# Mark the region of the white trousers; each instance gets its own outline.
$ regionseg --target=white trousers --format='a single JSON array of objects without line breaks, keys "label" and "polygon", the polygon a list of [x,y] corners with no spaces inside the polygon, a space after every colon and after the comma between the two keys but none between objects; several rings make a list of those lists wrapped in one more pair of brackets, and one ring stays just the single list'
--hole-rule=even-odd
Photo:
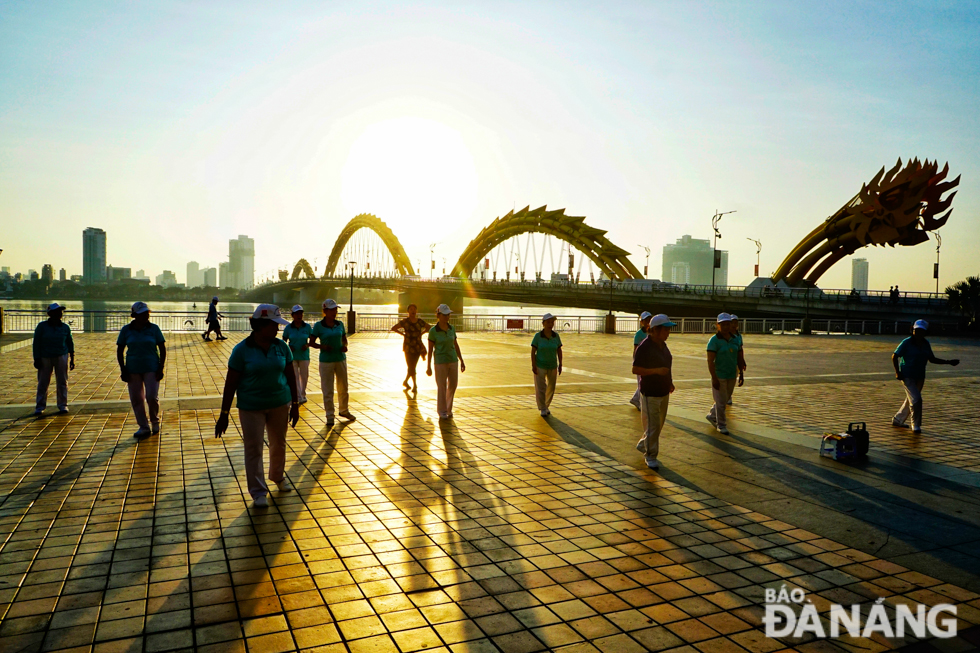
[{"label": "white trousers", "polygon": [[347,360],[335,362],[319,362],[319,369],[321,389],[327,419],[334,419],[334,383],[336,382],[340,414],[348,412],[348,403],[349,399],[348,388]]},{"label": "white trousers", "polygon": [[300,402],[306,400],[306,390],[308,385],[310,360],[294,360],[293,363],[297,388],[297,398]]},{"label": "white trousers", "polygon": [[37,370],[36,411],[42,411],[46,408],[47,400],[47,392],[53,370],[56,378],[56,384],[57,406],[59,410],[66,410],[68,405],[68,380],[69,354],[56,357],[41,357],[41,368]]},{"label": "white trousers", "polygon": [[921,391],[924,385],[925,379],[913,379],[905,378],[902,382],[906,393],[906,397],[900,409],[894,416],[893,421],[899,424],[904,424],[911,414],[913,428],[917,429],[921,429],[922,417],[922,398]]},{"label": "white trousers", "polygon": [[669,401],[669,394],[662,397],[650,397],[640,394],[641,418],[644,434],[638,443],[637,448],[642,451],[647,459],[656,459],[659,454],[659,440],[666,419]]},{"label": "white trousers", "polygon": [[716,423],[719,429],[727,428],[726,415],[726,408],[728,400],[730,399],[736,386],[737,379],[734,378],[730,379],[719,379],[719,389],[712,388],[712,394],[714,402],[709,414]]},{"label": "white trousers", "polygon": [[[129,395],[137,423],[142,428],[148,428],[150,422],[157,423],[160,419],[160,406],[158,398],[159,383],[154,372],[140,374],[130,373],[128,384]],[[147,404],[149,408],[149,421],[147,417]]]},{"label": "white trousers", "polygon": [[555,393],[558,374],[557,368],[551,369],[546,369],[539,367],[537,373],[534,377],[535,395],[537,407],[539,411],[543,411],[549,408]]},{"label": "white trousers", "polygon": [[249,493],[254,498],[266,495],[269,491],[265,480],[263,455],[264,435],[268,433],[269,447],[269,479],[278,483],[284,478],[285,452],[285,442],[288,425],[290,402],[275,408],[255,411],[239,410],[239,420],[241,425],[244,445],[245,467]]},{"label": "white trousers", "polygon": [[434,371],[437,389],[437,410],[440,417],[449,416],[452,412],[454,396],[458,383],[458,362],[452,363],[436,363]]}]

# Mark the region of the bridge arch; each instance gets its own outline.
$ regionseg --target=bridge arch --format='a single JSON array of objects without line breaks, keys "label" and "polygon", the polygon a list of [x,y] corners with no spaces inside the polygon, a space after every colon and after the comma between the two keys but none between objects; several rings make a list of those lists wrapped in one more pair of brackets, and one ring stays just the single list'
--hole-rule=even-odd
[{"label": "bridge arch", "polygon": [[335,274],[340,257],[347,243],[354,233],[360,229],[365,228],[372,230],[379,236],[387,248],[400,275],[416,275],[408,256],[400,242],[388,226],[373,214],[358,214],[343,229],[338,237],[330,254],[324,274],[328,276]]},{"label": "bridge arch", "polygon": [[293,281],[300,279],[300,272],[305,273],[307,279],[316,279],[315,273],[309,263],[305,258],[301,258],[296,264],[292,272],[290,280]]},{"label": "bridge arch", "polygon": [[498,245],[512,237],[531,232],[541,233],[559,238],[585,254],[609,278],[619,280],[643,277],[628,257],[628,252],[610,242],[605,236],[606,231],[584,224],[585,217],[569,216],[564,214],[564,209],[548,210],[546,205],[530,211],[529,205],[516,213],[512,211],[502,217],[498,217],[471,241],[453,269],[453,276],[468,277],[482,259]]}]

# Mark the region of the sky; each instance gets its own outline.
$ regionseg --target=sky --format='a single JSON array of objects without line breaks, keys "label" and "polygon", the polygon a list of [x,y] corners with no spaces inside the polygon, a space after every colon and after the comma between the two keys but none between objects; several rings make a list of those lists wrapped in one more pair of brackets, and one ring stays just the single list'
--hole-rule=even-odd
[{"label": "sky", "polygon": [[[750,283],[759,239],[763,274],[773,271],[801,238],[855,195],[880,168],[913,157],[937,159],[963,178],[942,238],[942,286],[980,272],[975,250],[980,234],[980,4],[973,2],[414,2],[0,2],[0,264],[21,272],[48,263],[81,274],[81,231],[91,225],[108,231],[108,263],[151,274],[173,269],[182,282],[188,260],[210,267],[227,258],[228,240],[245,233],[255,239],[257,275],[307,259],[323,265],[341,228],[357,213],[375,213],[393,229],[413,260],[428,260],[430,242],[451,265],[482,227],[516,207],[559,207],[601,229],[642,268],[649,246],[651,276],[660,276],[661,248],[686,234],[710,239],[712,214],[725,210],[718,248],[730,251],[729,283]],[[932,241],[913,248],[865,248],[871,287],[932,291]],[[850,288],[850,264],[845,258],[821,278],[823,288]]]}]

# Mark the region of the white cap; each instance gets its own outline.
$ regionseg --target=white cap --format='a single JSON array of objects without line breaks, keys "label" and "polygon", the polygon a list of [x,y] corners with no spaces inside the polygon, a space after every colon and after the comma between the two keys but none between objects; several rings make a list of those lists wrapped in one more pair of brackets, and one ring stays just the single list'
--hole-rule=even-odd
[{"label": "white cap", "polygon": [[339,306],[336,301],[331,298],[327,298],[322,304],[322,309],[335,309]]},{"label": "white cap", "polygon": [[731,314],[730,315],[732,321],[737,320],[739,319],[737,315],[733,313]]},{"label": "white cap", "polygon": [[920,319],[915,322],[912,329],[919,329],[928,330],[929,326],[928,322]]},{"label": "white cap", "polygon": [[146,303],[141,301],[138,301],[133,304],[130,311],[135,314],[147,313],[151,311]]},{"label": "white cap", "polygon": [[287,325],[290,323],[281,316],[281,312],[279,307],[273,304],[259,304],[256,308],[252,315],[252,319],[262,319],[271,320],[282,325]]},{"label": "white cap", "polygon": [[650,328],[659,326],[670,327],[676,326],[676,323],[672,322],[666,314],[659,314],[652,317],[649,324]]},{"label": "white cap", "polygon": [[734,318],[731,314],[723,312],[718,315],[716,322],[719,323],[730,321]]},{"label": "white cap", "polygon": [[550,312],[545,314],[542,317],[542,322],[544,322],[551,319],[554,319],[556,316],[552,314]]},{"label": "white cap", "polygon": [[291,313],[304,312],[304,308],[301,305],[297,304],[292,307],[291,312]]},{"label": "white cap", "polygon": [[448,315],[452,314],[451,308],[446,304],[441,304],[436,308],[437,313]]},{"label": "white cap", "polygon": [[64,310],[65,306],[62,305],[57,302],[54,302],[47,307],[47,312],[50,313],[59,310]]},{"label": "white cap", "polygon": [[641,313],[639,317],[640,321],[642,321],[649,320],[652,316],[653,318],[653,314],[648,311],[645,311]]}]

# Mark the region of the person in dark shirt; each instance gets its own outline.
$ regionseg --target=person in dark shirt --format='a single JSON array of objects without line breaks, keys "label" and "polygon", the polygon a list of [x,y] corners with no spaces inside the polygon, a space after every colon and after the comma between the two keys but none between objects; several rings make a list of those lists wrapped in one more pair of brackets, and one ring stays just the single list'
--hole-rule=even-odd
[{"label": "person in dark shirt", "polygon": [[48,386],[53,370],[56,380],[57,407],[62,415],[68,413],[68,372],[75,369],[75,356],[74,345],[70,327],[62,321],[65,307],[56,302],[47,307],[48,319],[36,327],[33,339],[33,363],[37,373],[38,383],[37,387],[35,416],[41,416],[46,408]]},{"label": "person in dark shirt", "polygon": [[217,312],[218,297],[214,296],[210,303],[206,320],[207,328],[202,337],[206,341],[211,341],[210,334],[213,330],[216,334],[215,340],[225,340],[228,338],[223,336],[220,325],[221,314]]},{"label": "person in dark shirt", "polygon": [[893,426],[900,428],[908,428],[906,421],[911,413],[913,433],[921,434],[922,410],[922,397],[921,392],[924,385],[927,362],[955,366],[959,364],[959,359],[942,360],[934,356],[930,343],[924,338],[928,330],[928,322],[919,319],[913,326],[913,335],[902,341],[891,356],[897,379],[902,381],[907,396],[900,409],[893,418]]},{"label": "person in dark shirt", "polygon": [[[391,331],[403,336],[403,350],[407,367],[407,373],[402,385],[407,391],[410,387],[412,392],[417,392],[417,381],[416,370],[418,361],[420,357],[425,360],[426,353],[422,338],[422,333],[427,333],[432,326],[417,316],[417,306],[413,303],[407,307],[408,316],[391,327]],[[412,383],[409,387],[409,379]]]},{"label": "person in dark shirt", "polygon": [[644,434],[635,447],[644,454],[647,467],[658,470],[659,440],[666,418],[670,394],[674,391],[671,372],[672,356],[666,342],[672,327],[677,325],[670,321],[667,315],[659,314],[651,318],[647,330],[647,336],[640,344],[634,353],[632,373],[640,377],[640,407]]}]

